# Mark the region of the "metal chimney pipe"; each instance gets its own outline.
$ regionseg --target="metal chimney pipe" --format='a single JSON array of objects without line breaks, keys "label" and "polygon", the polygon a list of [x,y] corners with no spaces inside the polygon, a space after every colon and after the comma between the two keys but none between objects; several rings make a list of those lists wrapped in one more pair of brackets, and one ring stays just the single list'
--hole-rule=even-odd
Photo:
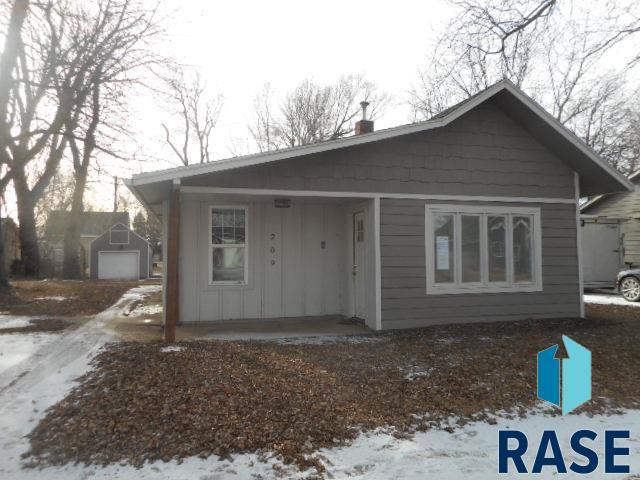
[{"label": "metal chimney pipe", "polygon": [[362,109],[362,120],[367,120],[367,107],[370,105],[368,101],[363,101],[359,103]]}]

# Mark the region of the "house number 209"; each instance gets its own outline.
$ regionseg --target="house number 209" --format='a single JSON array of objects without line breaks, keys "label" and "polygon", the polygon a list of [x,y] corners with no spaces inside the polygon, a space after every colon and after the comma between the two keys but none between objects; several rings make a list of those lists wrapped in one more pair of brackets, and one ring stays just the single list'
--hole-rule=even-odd
[{"label": "house number 209", "polygon": [[[273,256],[274,255],[276,251],[275,246],[271,246],[270,248],[270,252]],[[276,234],[272,233],[270,234],[270,238],[272,241],[276,238]],[[271,259],[270,263],[273,267],[276,263],[275,259]]]}]

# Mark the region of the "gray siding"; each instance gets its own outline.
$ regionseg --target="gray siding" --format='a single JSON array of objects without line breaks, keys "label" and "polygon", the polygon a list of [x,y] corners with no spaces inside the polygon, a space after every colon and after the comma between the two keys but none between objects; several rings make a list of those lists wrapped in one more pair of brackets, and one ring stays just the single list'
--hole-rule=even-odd
[{"label": "gray siding", "polygon": [[380,141],[335,151],[191,178],[184,180],[183,185],[249,188],[398,193],[546,197],[573,198],[573,171],[491,102],[487,102],[444,128]]},{"label": "gray siding", "polygon": [[129,243],[125,244],[110,244],[110,231],[107,231],[95,239],[91,244],[91,259],[90,274],[92,279],[98,279],[98,255],[100,251],[140,251],[139,257],[140,263],[139,268],[140,278],[148,278],[150,269],[149,248],[149,243],[137,235],[133,231],[129,231]]},{"label": "gray siding", "polygon": [[552,317],[575,317],[580,315],[580,299],[576,239],[575,207],[570,204],[532,204],[541,208],[542,244],[542,268],[543,292],[518,293],[426,295],[425,222],[425,201],[409,200],[381,199],[381,265],[382,299],[382,325],[384,329],[403,328],[448,323]]},{"label": "gray siding", "polygon": [[[278,189],[406,194],[524,197],[574,199],[574,171],[491,102],[487,102],[444,128],[274,163],[243,168],[185,179],[184,186],[213,186],[235,188]],[[424,219],[424,200],[395,200],[383,198],[381,202],[381,236],[382,328],[404,328],[442,323],[532,318],[578,316],[580,312],[575,209],[573,204],[540,204],[542,215],[543,292],[529,293],[460,294],[456,295],[426,295]]]},{"label": "gray siding", "polygon": [[636,266],[640,266],[640,192],[636,191],[609,195],[598,202],[591,207],[583,211],[584,214],[624,219],[621,223],[621,232],[623,236],[623,242],[624,254],[623,263],[627,263]]}]

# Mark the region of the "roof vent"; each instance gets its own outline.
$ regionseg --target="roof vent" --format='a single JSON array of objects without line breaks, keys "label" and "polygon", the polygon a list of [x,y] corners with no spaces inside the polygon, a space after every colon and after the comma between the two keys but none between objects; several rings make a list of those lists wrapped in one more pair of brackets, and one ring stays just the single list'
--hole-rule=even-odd
[{"label": "roof vent", "polygon": [[355,134],[358,135],[362,134],[371,133],[374,131],[374,122],[367,119],[367,107],[369,106],[369,102],[365,101],[360,102],[362,110],[362,119],[356,122],[355,127]]}]

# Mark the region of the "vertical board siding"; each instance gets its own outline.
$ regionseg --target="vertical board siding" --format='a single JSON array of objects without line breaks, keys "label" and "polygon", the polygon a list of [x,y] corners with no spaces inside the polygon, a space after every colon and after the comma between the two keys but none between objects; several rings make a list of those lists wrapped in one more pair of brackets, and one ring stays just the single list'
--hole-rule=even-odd
[{"label": "vertical board siding", "polygon": [[454,194],[460,195],[567,198],[573,200],[573,172],[570,168],[490,101],[471,111],[446,127],[385,140],[268,164],[240,168],[224,172],[185,179],[185,185],[195,186],[359,192],[404,193],[441,195]]},{"label": "vertical board siding", "polygon": [[381,199],[381,237],[382,329],[403,328],[445,323],[575,316],[580,314],[575,209],[573,204],[537,204],[541,209],[542,249],[542,270],[543,292],[430,295],[426,295],[425,220],[425,204],[430,202],[410,200]]},{"label": "vertical board siding", "polygon": [[[181,318],[182,322],[215,321],[249,318],[272,318],[343,314],[345,243],[345,213],[337,203],[303,203],[293,200],[290,209],[275,209],[272,200],[249,202],[249,232],[248,241],[249,283],[243,286],[221,286],[209,285],[209,209],[210,205],[243,204],[237,201],[220,200],[213,196],[186,195],[182,203],[182,234],[180,270],[181,280]],[[321,248],[321,241],[325,241],[325,248]]]}]

